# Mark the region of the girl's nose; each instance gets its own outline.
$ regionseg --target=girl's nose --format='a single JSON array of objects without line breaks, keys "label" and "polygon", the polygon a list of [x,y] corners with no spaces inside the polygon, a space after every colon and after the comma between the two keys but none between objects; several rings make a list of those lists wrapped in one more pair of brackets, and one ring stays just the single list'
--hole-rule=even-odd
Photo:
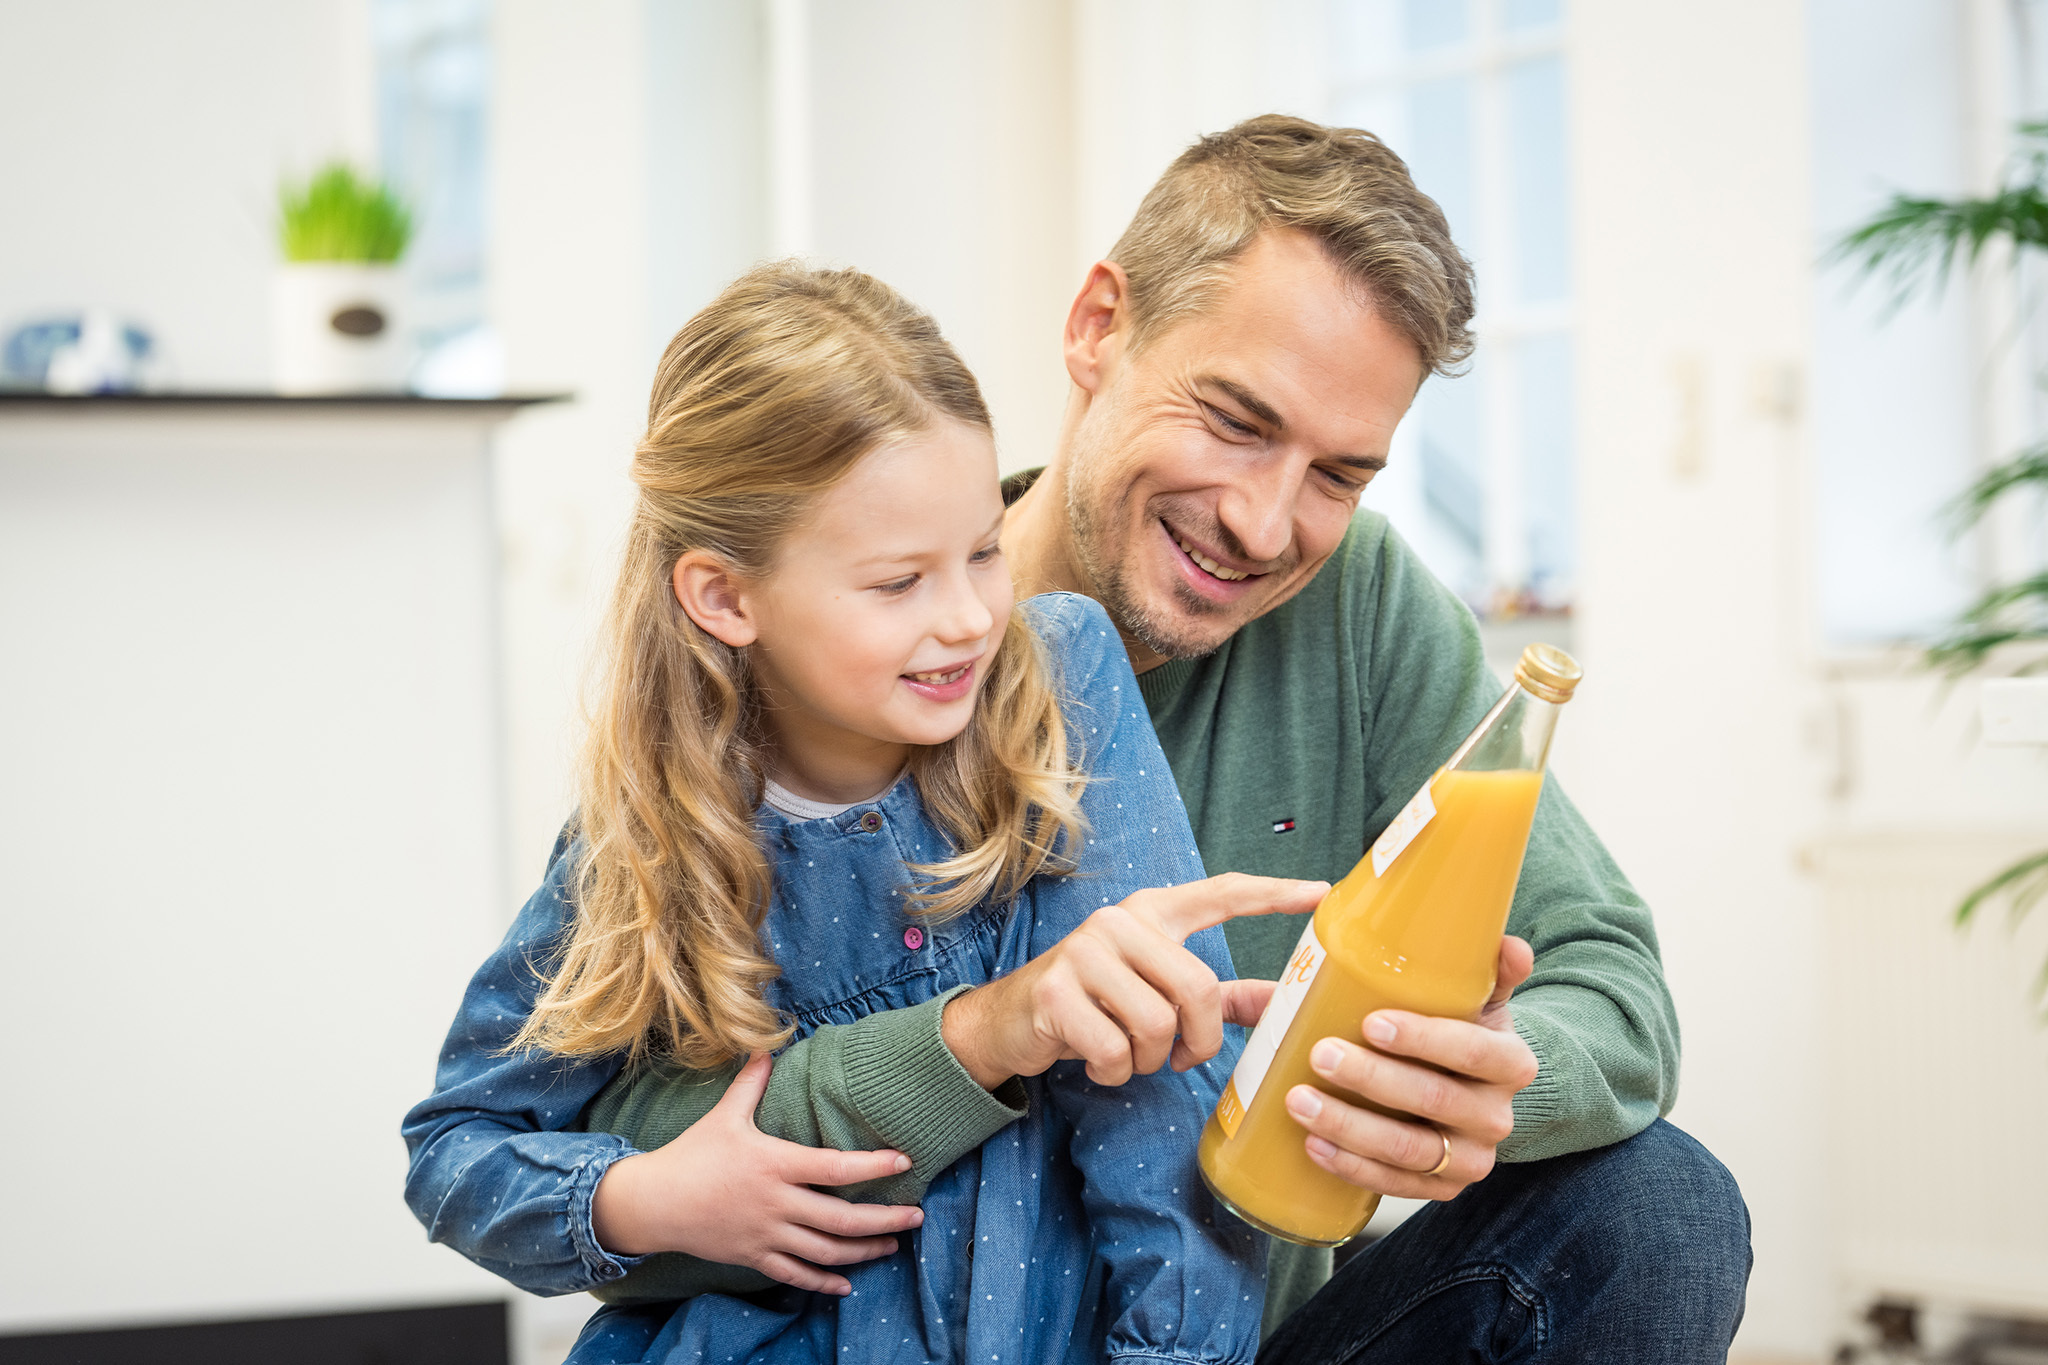
[{"label": "girl's nose", "polygon": [[987,604],[972,582],[961,578],[955,579],[946,598],[943,614],[934,628],[934,636],[952,645],[985,638],[993,628],[994,618]]}]

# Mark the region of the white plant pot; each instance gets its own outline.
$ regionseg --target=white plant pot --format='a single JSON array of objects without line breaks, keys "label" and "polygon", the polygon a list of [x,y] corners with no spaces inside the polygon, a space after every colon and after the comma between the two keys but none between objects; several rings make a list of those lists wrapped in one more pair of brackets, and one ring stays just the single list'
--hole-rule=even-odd
[{"label": "white plant pot", "polygon": [[401,316],[402,294],[400,272],[396,265],[322,262],[281,264],[273,283],[274,383],[279,393],[294,395],[400,392],[405,390],[408,356]]}]

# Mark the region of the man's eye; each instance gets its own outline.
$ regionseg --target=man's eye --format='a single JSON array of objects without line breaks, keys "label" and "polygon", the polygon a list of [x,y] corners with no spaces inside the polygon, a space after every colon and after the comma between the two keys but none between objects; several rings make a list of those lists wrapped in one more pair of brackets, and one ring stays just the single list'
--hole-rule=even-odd
[{"label": "man's eye", "polygon": [[1232,417],[1220,409],[1210,405],[1208,410],[1217,422],[1232,434],[1242,436],[1255,436],[1259,433],[1255,428]]},{"label": "man's eye", "polygon": [[918,581],[918,575],[911,575],[902,579],[877,585],[875,590],[886,595],[900,595],[911,589]]}]

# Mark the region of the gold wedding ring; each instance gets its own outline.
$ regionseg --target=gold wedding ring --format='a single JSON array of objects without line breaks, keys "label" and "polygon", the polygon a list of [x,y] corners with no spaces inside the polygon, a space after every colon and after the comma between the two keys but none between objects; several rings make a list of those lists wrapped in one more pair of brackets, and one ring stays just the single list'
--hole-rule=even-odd
[{"label": "gold wedding ring", "polygon": [[1438,1128],[1438,1132],[1443,1144],[1443,1151],[1441,1159],[1434,1167],[1423,1173],[1426,1178],[1442,1175],[1447,1169],[1450,1164],[1452,1156],[1452,1145],[1448,1134]]}]

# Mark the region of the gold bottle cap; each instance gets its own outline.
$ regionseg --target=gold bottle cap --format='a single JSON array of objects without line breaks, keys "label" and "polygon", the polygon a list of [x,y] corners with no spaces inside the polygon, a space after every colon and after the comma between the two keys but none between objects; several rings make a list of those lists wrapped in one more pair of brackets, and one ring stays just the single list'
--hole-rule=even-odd
[{"label": "gold bottle cap", "polygon": [[1568,702],[1583,675],[1582,667],[1568,654],[1554,646],[1542,643],[1532,643],[1526,647],[1515,669],[1515,679],[1519,685],[1536,697],[1555,704]]}]

